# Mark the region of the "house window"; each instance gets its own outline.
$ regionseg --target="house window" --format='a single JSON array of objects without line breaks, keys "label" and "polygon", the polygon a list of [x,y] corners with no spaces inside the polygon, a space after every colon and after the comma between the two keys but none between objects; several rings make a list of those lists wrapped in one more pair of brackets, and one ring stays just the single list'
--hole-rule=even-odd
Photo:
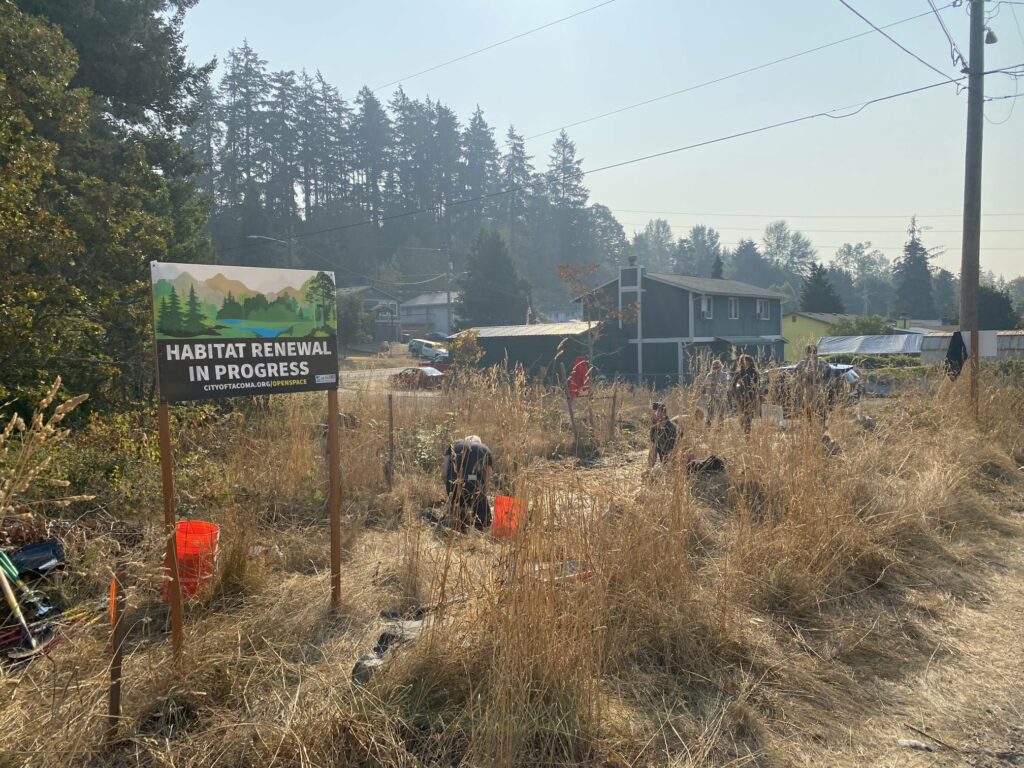
[{"label": "house window", "polygon": [[729,319],[734,320],[739,319],[739,299],[736,297],[729,297]]},{"label": "house window", "polygon": [[713,319],[713,296],[703,295],[701,298],[701,315],[703,319]]},{"label": "house window", "polygon": [[758,318],[764,320],[771,320],[770,301],[766,299],[757,299],[757,304],[756,309]]}]

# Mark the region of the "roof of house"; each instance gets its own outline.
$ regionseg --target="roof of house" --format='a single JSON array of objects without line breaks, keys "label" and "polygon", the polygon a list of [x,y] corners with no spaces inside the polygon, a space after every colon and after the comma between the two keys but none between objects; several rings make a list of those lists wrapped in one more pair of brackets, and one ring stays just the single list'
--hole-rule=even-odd
[{"label": "roof of house", "polygon": [[814,312],[795,311],[785,313],[784,317],[789,317],[794,315],[807,318],[830,325],[834,324],[849,317],[849,315],[836,313],[822,313]]},{"label": "roof of house", "polygon": [[818,350],[820,355],[839,354],[868,354],[875,355],[898,354],[919,354],[921,350],[922,334],[894,334],[888,335],[821,337],[818,341]]},{"label": "roof of house", "polygon": [[478,338],[528,337],[545,336],[576,336],[587,332],[593,325],[582,321],[568,321],[568,322],[521,325],[496,326],[472,328],[462,332],[475,332]]},{"label": "roof of house", "polygon": [[751,285],[733,280],[720,279],[647,272],[646,277],[671,285],[702,294],[737,296],[774,299],[783,299],[790,298],[780,292]]},{"label": "roof of house", "polygon": [[358,286],[338,287],[335,292],[339,295],[358,295],[369,291],[373,291],[391,300],[398,301],[396,297],[374,286],[368,285],[362,285]]},{"label": "roof of house", "polygon": [[400,307],[409,308],[423,306],[447,306],[450,299],[453,303],[457,300],[458,296],[455,292],[440,291],[438,292],[430,292],[421,294],[402,303]]}]

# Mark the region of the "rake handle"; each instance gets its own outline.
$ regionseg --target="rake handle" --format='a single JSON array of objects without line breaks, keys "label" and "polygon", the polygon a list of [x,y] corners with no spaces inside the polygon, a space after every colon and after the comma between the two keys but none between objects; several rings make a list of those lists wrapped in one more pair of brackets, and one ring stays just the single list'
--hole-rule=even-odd
[{"label": "rake handle", "polygon": [[19,622],[28,641],[34,651],[37,647],[37,643],[29,628],[23,613],[11,587],[4,569],[0,568],[0,584],[11,611]]}]

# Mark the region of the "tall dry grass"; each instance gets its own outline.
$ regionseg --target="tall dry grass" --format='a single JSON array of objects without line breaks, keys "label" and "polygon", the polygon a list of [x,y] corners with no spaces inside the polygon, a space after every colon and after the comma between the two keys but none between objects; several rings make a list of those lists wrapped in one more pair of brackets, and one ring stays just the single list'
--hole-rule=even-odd
[{"label": "tall dry grass", "polygon": [[[969,594],[985,576],[976,559],[1021,531],[1012,509],[1024,496],[1012,461],[1021,459],[1024,400],[1020,387],[989,381],[977,426],[963,405],[966,383],[937,381],[874,408],[877,429],[866,431],[849,408],[834,414],[828,430],[843,452],[825,452],[819,430],[794,421],[785,431],[759,422],[748,439],[732,418],[708,431],[694,414],[699,393],[684,388],[664,393],[673,413],[683,415],[683,445],[699,454],[716,453],[729,461],[726,476],[693,478],[674,465],[643,481],[648,391],[620,386],[616,392],[619,426],[614,436],[586,435],[599,460],[582,463],[561,393],[493,372],[440,397],[394,396],[397,471],[393,488],[386,484],[387,398],[375,389],[344,395],[341,407],[359,418],[341,435],[346,534],[342,611],[327,614],[325,477],[320,397],[276,397],[267,412],[222,414],[190,422],[177,447],[182,511],[225,525],[219,589],[188,610],[187,671],[174,674],[159,612],[145,607],[160,583],[158,571],[138,569],[131,593],[133,627],[127,650],[123,740],[105,752],[100,746],[106,670],[105,631],[98,627],[78,633],[45,663],[5,673],[0,683],[10,703],[0,715],[0,749],[13,764],[200,765],[644,765],[769,764],[778,743],[860,712],[863,681],[928,662],[933,625],[884,619],[901,606],[938,603],[943,594]],[[422,523],[418,513],[441,494],[439,459],[446,440],[477,433],[496,450],[501,487],[530,510],[514,541],[446,535]],[[352,665],[382,631],[378,611],[436,603],[423,637],[392,652],[385,667],[363,688],[348,682]],[[136,557],[159,551],[154,531]],[[610,392],[597,391],[593,407],[608,407]]]}]

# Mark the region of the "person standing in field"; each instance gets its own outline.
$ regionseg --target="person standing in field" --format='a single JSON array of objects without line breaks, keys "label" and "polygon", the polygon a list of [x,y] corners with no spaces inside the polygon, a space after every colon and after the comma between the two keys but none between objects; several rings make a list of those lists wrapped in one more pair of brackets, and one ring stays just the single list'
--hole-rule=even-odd
[{"label": "person standing in field", "polygon": [[446,447],[443,465],[443,473],[449,513],[459,531],[471,524],[478,530],[484,530],[491,525],[491,511],[487,497],[493,473],[493,457],[491,451],[477,435],[469,435]]},{"label": "person standing in field", "polygon": [[654,401],[651,405],[650,417],[652,425],[650,431],[650,445],[647,464],[649,470],[653,468],[658,461],[667,462],[669,457],[675,448],[678,441],[679,431],[675,423],[668,417],[666,404],[662,402]]},{"label": "person standing in field", "polygon": [[724,369],[722,362],[716,359],[712,362],[711,369],[705,381],[704,392],[707,404],[705,418],[705,426],[710,427],[715,420],[720,422],[724,419],[729,389],[729,375]]},{"label": "person standing in field", "polygon": [[752,422],[759,408],[761,396],[760,386],[760,377],[752,356],[748,354],[744,354],[739,357],[738,364],[738,369],[732,381],[732,395],[738,411],[741,425],[745,434],[750,435]]},{"label": "person standing in field", "polygon": [[832,369],[827,363],[819,358],[817,344],[808,344],[805,351],[805,357],[796,367],[796,388],[801,408],[808,424],[818,424],[824,432],[827,419],[829,406],[829,393]]}]

